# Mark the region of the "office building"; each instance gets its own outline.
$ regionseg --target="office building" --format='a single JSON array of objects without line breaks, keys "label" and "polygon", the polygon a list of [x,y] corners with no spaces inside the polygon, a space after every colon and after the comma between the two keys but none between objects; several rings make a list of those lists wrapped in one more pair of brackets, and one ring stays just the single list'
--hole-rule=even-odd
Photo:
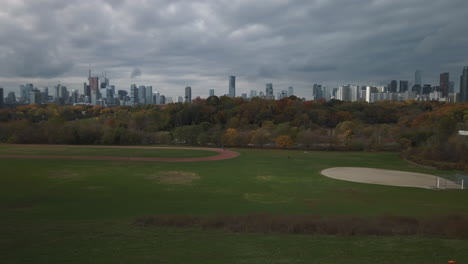
[{"label": "office building", "polygon": [[422,88],[422,94],[429,94],[431,93],[433,89],[431,85],[429,84],[424,84],[424,86]]},{"label": "office building", "polygon": [[3,108],[4,104],[4,89],[0,87],[0,109]]},{"label": "office building", "polygon": [[250,98],[258,97],[257,96],[257,91],[255,90],[251,90],[250,93]]},{"label": "office building", "polygon": [[188,85],[185,89],[185,101],[186,103],[190,103],[192,102],[192,98],[191,87],[189,86]]},{"label": "office building", "polygon": [[210,89],[209,92],[209,94],[210,98],[211,96],[215,96],[215,90],[214,89]]},{"label": "office building", "polygon": [[323,95],[322,86],[318,84],[314,84],[313,86],[312,95],[312,100],[318,100],[323,98]]},{"label": "office building", "polygon": [[30,93],[29,99],[29,103],[32,104],[41,104],[41,94],[40,90],[36,89],[33,89]]},{"label": "office building", "polygon": [[440,81],[439,90],[441,93],[441,97],[444,98],[448,96],[449,90],[449,73],[447,72],[440,74]]},{"label": "office building", "polygon": [[288,86],[288,96],[293,96],[294,94],[294,89],[291,85],[289,88]]},{"label": "office building", "polygon": [[139,86],[138,89],[138,104],[146,104],[146,87],[144,86]]},{"label": "office building", "polygon": [[453,81],[449,81],[449,94],[453,93],[451,94],[455,93],[455,82]]},{"label": "office building", "polygon": [[229,87],[228,96],[231,97],[235,97],[236,95],[235,88],[236,90],[235,83],[235,76],[230,76],[229,79]]},{"label": "office building", "polygon": [[393,93],[397,93],[397,82],[396,80],[392,80],[389,85],[388,88],[388,92]]},{"label": "office building", "polygon": [[415,80],[414,85],[417,85],[422,86],[422,75],[420,70],[417,70],[415,73]]},{"label": "office building", "polygon": [[146,98],[146,104],[154,104],[153,97],[153,95],[152,86],[146,86],[145,90]]},{"label": "office building", "polygon": [[271,83],[267,83],[266,86],[266,91],[265,95],[268,96],[273,96],[273,84]]},{"label": "office building", "polygon": [[463,102],[468,102],[468,66],[465,66],[462,72],[462,74],[460,78],[460,101]]},{"label": "office building", "polygon": [[336,99],[343,101],[351,101],[351,90],[350,85],[347,85],[343,86],[339,86],[336,97]]},{"label": "office building", "polygon": [[138,89],[136,85],[134,84],[132,84],[130,88],[130,103],[131,101],[130,105],[137,105],[139,100],[138,99]]},{"label": "office building", "polygon": [[409,89],[409,82],[406,80],[400,80],[399,94],[400,93],[404,93],[408,91]]}]

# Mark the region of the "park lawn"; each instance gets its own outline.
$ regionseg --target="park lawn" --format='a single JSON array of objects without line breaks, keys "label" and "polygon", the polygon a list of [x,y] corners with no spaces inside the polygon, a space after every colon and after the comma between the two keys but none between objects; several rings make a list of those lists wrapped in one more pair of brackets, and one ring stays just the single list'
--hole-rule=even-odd
[{"label": "park lawn", "polygon": [[218,153],[212,151],[206,150],[169,149],[147,149],[143,148],[139,149],[125,148],[110,148],[88,147],[85,148],[80,146],[56,146],[52,145],[48,146],[39,146],[17,145],[19,146],[3,145],[0,144],[0,155],[44,155],[67,156],[106,156],[129,157],[144,157],[167,158],[189,158],[208,157],[217,155]]},{"label": "park lawn", "polygon": [[[362,184],[329,179],[319,174],[322,169],[338,166],[371,167],[437,174],[448,173],[418,168],[401,160],[395,153],[341,152],[315,152],[268,150],[238,150],[242,156],[229,160],[196,163],[128,162],[107,161],[0,159],[0,206],[2,214],[0,218],[0,246],[7,263],[49,263],[53,262],[76,263],[127,263],[131,262],[156,263],[364,263],[377,260],[381,263],[440,263],[450,257],[468,261],[468,243],[465,241],[423,237],[346,237],[266,234],[247,234],[231,233],[217,230],[179,229],[156,227],[138,227],[131,224],[137,217],[157,215],[232,215],[265,213],[269,214],[372,217],[386,215],[421,217],[463,213],[468,212],[468,192],[459,190],[441,191]],[[167,172],[183,175],[186,179],[176,184],[164,178]]]}]

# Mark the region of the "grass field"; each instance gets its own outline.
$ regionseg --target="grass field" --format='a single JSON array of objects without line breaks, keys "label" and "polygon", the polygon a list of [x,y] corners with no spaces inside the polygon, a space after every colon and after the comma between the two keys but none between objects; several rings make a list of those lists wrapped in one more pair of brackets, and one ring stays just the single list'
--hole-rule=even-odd
[{"label": "grass field", "polygon": [[[385,215],[420,217],[468,212],[468,191],[440,191],[361,184],[329,179],[319,174],[322,169],[339,166],[383,168],[434,174],[450,174],[450,172],[434,171],[418,168],[399,159],[396,153],[336,152],[312,152],[269,150],[238,150],[242,155],[234,159],[200,163],[126,162],[104,161],[1,159],[0,194],[0,255],[2,263],[371,263],[444,263],[453,258],[463,263],[468,261],[468,241],[416,236],[406,237],[359,237],[242,233],[235,233],[218,230],[204,230],[197,228],[143,227],[132,225],[135,218],[158,215],[191,215],[195,216],[264,214],[374,217]],[[2,154],[34,151],[38,154],[56,155],[56,150],[20,146],[8,149],[0,147]],[[127,150],[112,149],[111,153],[95,155],[125,155]],[[176,153],[147,151],[146,155],[172,155]],[[95,151],[79,149],[89,154]]]}]

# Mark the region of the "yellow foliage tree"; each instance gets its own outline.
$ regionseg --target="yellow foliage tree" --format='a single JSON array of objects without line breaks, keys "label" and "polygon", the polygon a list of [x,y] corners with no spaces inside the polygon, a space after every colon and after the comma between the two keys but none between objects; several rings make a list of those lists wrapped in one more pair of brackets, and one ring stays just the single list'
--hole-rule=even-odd
[{"label": "yellow foliage tree", "polygon": [[224,142],[225,145],[230,146],[237,146],[238,144],[239,133],[237,129],[232,128],[228,128],[225,132],[223,136]]},{"label": "yellow foliage tree", "polygon": [[292,146],[294,143],[290,136],[284,135],[282,136],[280,136],[275,139],[276,146],[283,148],[287,148]]}]

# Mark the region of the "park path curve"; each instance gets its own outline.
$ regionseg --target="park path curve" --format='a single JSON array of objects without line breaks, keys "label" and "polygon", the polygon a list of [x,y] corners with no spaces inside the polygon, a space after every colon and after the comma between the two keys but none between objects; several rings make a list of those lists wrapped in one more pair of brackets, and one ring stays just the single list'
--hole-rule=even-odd
[{"label": "park path curve", "polygon": [[171,162],[190,162],[213,161],[231,159],[240,155],[240,153],[233,151],[216,148],[181,147],[166,147],[120,146],[106,146],[84,145],[43,145],[37,144],[29,145],[4,144],[4,146],[20,146],[43,147],[59,147],[82,148],[110,148],[133,149],[165,149],[188,150],[199,150],[217,152],[219,155],[206,157],[186,158],[169,158],[147,157],[130,157],[108,156],[68,156],[46,155],[0,155],[0,158],[31,159],[46,159],[69,160],[95,160],[118,161],[148,161]]}]

